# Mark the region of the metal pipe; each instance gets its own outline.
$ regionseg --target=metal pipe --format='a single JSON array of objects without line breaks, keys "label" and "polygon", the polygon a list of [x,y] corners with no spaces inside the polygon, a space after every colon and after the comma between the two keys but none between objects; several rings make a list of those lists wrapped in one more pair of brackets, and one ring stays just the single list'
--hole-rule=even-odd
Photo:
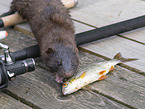
[{"label": "metal pipe", "polygon": [[87,43],[101,39],[106,38],[111,36],[116,35],[129,31],[140,28],[145,26],[145,15],[143,16],[142,16],[135,18],[124,21],[117,23],[113,24],[98,28],[92,30],[77,34],[76,37],[76,41],[77,45],[79,45]]}]

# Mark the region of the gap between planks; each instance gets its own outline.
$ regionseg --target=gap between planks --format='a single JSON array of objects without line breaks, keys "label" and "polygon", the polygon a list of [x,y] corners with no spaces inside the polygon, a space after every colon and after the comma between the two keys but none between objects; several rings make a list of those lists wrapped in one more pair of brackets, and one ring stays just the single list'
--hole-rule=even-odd
[{"label": "gap between planks", "polygon": [[32,103],[21,97],[20,97],[14,93],[9,90],[5,89],[3,90],[2,91],[2,92],[15,99],[20,101],[22,103],[34,109],[43,109],[41,108],[33,103]]}]

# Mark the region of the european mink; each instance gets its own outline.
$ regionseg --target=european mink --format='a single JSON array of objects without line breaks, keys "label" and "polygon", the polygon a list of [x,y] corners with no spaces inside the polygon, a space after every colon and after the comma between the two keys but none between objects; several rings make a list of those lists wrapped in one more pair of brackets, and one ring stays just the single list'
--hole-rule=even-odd
[{"label": "european mink", "polygon": [[11,7],[9,12],[2,14],[5,15],[12,14],[16,12],[17,12],[25,19],[27,19],[30,25],[34,35],[36,38],[40,47],[41,55],[43,61],[51,73],[52,72],[56,74],[56,80],[58,83],[62,83],[64,78],[67,78],[72,77],[78,66],[78,51],[76,46],[75,37],[75,32],[73,23],[71,19],[68,11],[63,5],[60,0],[13,0]]}]

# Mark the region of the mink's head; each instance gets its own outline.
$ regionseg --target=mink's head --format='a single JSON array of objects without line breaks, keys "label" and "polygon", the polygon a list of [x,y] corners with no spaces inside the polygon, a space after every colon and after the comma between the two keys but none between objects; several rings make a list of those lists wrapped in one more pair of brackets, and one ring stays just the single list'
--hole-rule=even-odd
[{"label": "mink's head", "polygon": [[45,53],[45,55],[42,54],[42,57],[43,61],[49,70],[51,72],[55,73],[56,77],[56,81],[59,83],[62,83],[64,78],[68,78],[73,76],[77,69],[79,63],[78,56],[78,51],[76,47],[72,47],[61,45],[56,46],[51,48],[48,48]]}]

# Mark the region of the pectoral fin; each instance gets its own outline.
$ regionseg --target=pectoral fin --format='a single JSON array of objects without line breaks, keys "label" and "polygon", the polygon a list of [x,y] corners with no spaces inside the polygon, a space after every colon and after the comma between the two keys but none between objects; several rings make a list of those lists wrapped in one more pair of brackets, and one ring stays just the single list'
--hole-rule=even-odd
[{"label": "pectoral fin", "polygon": [[92,91],[94,89],[89,85],[87,85],[82,88],[82,89],[88,91]]},{"label": "pectoral fin", "polygon": [[86,72],[88,71],[83,72],[80,76],[80,78],[84,78],[86,76]]},{"label": "pectoral fin", "polygon": [[106,73],[106,70],[102,70],[104,71],[99,72],[99,75],[104,75],[102,74]]},{"label": "pectoral fin", "polygon": [[107,76],[106,75],[102,75],[98,80],[103,80],[107,78]]},{"label": "pectoral fin", "polygon": [[117,69],[113,66],[112,65],[109,71],[115,70]]}]

